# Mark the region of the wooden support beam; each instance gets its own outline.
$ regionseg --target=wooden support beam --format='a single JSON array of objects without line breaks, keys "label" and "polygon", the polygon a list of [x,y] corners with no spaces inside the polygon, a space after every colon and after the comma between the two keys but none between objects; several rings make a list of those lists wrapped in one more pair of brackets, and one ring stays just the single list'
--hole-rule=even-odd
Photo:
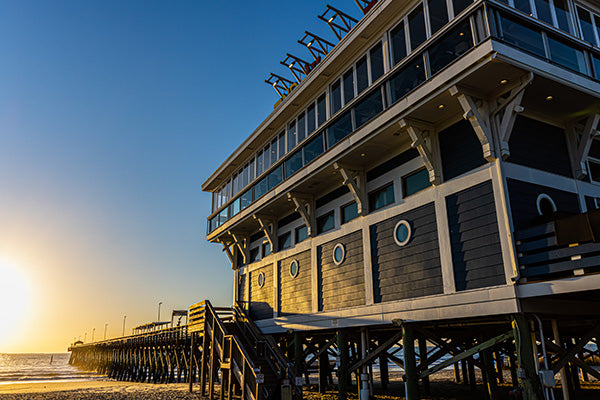
[{"label": "wooden support beam", "polygon": [[415,332],[411,324],[402,324],[404,361],[405,379],[405,392],[406,400],[419,400],[419,392],[418,379],[419,377],[417,369],[415,349]]},{"label": "wooden support beam", "polygon": [[326,353],[329,348],[336,343],[337,337],[335,336],[329,340],[324,344],[320,345],[318,350],[306,363],[306,367],[308,367],[324,353]]},{"label": "wooden support beam", "polygon": [[335,337],[330,345],[322,344],[319,346],[318,357],[318,375],[319,393],[325,393],[328,385],[327,381],[330,374],[329,356],[327,353],[327,348],[335,341]]},{"label": "wooden support beam", "polygon": [[246,264],[249,262],[249,256],[248,251],[249,243],[249,237],[243,236],[238,233],[234,233],[230,231],[227,233],[232,237],[234,241],[233,245],[235,245],[243,258],[243,263]]},{"label": "wooden support beam", "polygon": [[512,318],[513,333],[515,341],[515,345],[518,359],[519,369],[517,373],[521,382],[521,386],[524,390],[523,395],[524,400],[543,400],[543,395],[541,385],[536,372],[536,364],[538,360],[534,359],[533,352],[533,344],[531,338],[530,326],[526,317],[522,314],[514,314]]},{"label": "wooden support beam", "polygon": [[388,351],[387,350],[399,341],[403,336],[403,332],[401,331],[396,333],[391,337],[375,349],[369,353],[366,357],[360,359],[352,365],[349,369],[351,371],[355,371],[372,362],[383,353]]},{"label": "wooden support beam", "polygon": [[494,148],[492,132],[490,128],[490,119],[487,104],[484,102],[481,106],[477,106],[475,98],[470,95],[466,94],[464,90],[457,86],[453,86],[448,90],[452,96],[456,97],[464,112],[463,118],[470,122],[481,144],[483,152],[483,157],[490,162],[496,159]]},{"label": "wooden support beam", "polygon": [[440,153],[437,145],[434,141],[433,132],[434,130],[432,126],[424,125],[423,123],[417,122],[411,119],[401,119],[399,122],[400,128],[407,131],[412,141],[411,146],[417,150],[428,171],[430,182],[434,185],[441,183],[441,168],[438,154]]},{"label": "wooden support beam", "polygon": [[383,390],[387,390],[389,383],[389,374],[388,359],[387,355],[381,355],[379,359],[380,374],[380,378],[381,384]]},{"label": "wooden support beam", "polygon": [[287,195],[289,201],[293,202],[295,206],[295,211],[299,213],[304,221],[304,222],[307,227],[308,235],[313,238],[316,235],[315,208],[316,210],[314,196],[289,192]]},{"label": "wooden support beam", "polygon": [[520,79],[520,83],[512,89],[506,98],[500,97],[502,101],[491,113],[493,119],[498,115],[497,126],[501,157],[506,160],[510,155],[509,141],[517,115],[525,110],[524,109],[521,104],[526,88],[530,85],[533,79],[533,73],[530,73]]},{"label": "wooden support beam", "polygon": [[[419,369],[422,370],[427,369],[427,341],[425,337],[421,337],[418,339],[419,351]],[[422,378],[422,382],[425,396],[430,394],[430,383],[429,376],[427,376]],[[455,365],[456,368],[456,362]]]},{"label": "wooden support beam", "polygon": [[271,247],[271,252],[275,253],[278,249],[277,248],[277,220],[264,216],[254,214],[253,216],[254,220],[258,222],[260,229],[265,235]]},{"label": "wooden support beam", "polygon": [[235,259],[232,252],[231,247],[232,244],[225,242],[227,241],[221,240],[220,243],[222,244],[223,248],[223,250],[227,255],[230,260],[232,267],[232,269],[235,265]]},{"label": "wooden support beam", "polygon": [[569,124],[567,131],[569,153],[571,160],[574,174],[577,179],[581,179],[589,173],[587,169],[586,161],[593,138],[599,134],[598,125],[600,122],[600,113],[594,113],[587,116],[583,127],[579,127],[574,123]]},{"label": "wooden support beam", "polygon": [[351,168],[337,162],[332,165],[339,172],[343,179],[343,185],[347,186],[354,197],[357,204],[358,214],[361,215],[365,215],[368,213],[368,209],[366,189],[366,175],[364,169]]},{"label": "wooden support beam", "polygon": [[349,382],[349,375],[350,371],[348,367],[349,365],[349,354],[348,341],[346,333],[343,329],[337,331],[337,345],[339,352],[338,380],[338,400],[346,400],[348,396],[347,397]]},{"label": "wooden support beam", "polygon": [[430,375],[457,362],[470,357],[477,353],[478,353],[508,339],[512,338],[513,334],[512,331],[497,336],[460,353],[451,358],[440,363],[435,366],[428,369],[424,371],[419,374],[419,378]]}]

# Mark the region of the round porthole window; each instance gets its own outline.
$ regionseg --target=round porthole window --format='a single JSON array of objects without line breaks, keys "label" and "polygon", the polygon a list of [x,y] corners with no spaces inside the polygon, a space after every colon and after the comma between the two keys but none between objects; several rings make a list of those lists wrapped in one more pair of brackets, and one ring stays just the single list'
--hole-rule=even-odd
[{"label": "round porthole window", "polygon": [[345,257],[345,248],[343,244],[339,243],[335,245],[333,252],[333,260],[336,265],[339,265],[344,261]]},{"label": "round porthole window", "polygon": [[257,279],[258,286],[262,288],[264,286],[265,280],[265,276],[263,272],[260,272]]},{"label": "round porthole window", "polygon": [[393,234],[394,234],[394,240],[398,246],[402,246],[406,245],[411,239],[412,230],[409,222],[405,220],[400,220],[395,226]]},{"label": "round porthole window", "polygon": [[538,214],[541,216],[550,216],[556,212],[557,208],[554,202],[550,196],[542,192],[537,198],[536,203]]},{"label": "round porthole window", "polygon": [[290,275],[294,278],[298,275],[299,271],[299,265],[297,260],[292,260],[290,264],[289,269]]}]

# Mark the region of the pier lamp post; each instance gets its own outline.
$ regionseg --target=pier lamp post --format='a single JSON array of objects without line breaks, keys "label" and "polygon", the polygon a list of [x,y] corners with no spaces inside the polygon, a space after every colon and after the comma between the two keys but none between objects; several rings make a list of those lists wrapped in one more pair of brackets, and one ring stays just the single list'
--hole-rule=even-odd
[{"label": "pier lamp post", "polygon": [[123,325],[122,336],[126,336],[124,335],[125,333],[125,325],[126,317],[128,316],[124,315],[123,320]]},{"label": "pier lamp post", "polygon": [[104,340],[106,340],[106,335],[108,323],[105,323],[104,332]]},{"label": "pier lamp post", "polygon": [[91,341],[92,343],[94,342],[94,338],[95,330],[97,328],[93,328],[92,333],[92,337]]},{"label": "pier lamp post", "polygon": [[160,302],[158,304],[158,318],[157,322],[160,322],[160,311],[161,305],[164,303]]}]

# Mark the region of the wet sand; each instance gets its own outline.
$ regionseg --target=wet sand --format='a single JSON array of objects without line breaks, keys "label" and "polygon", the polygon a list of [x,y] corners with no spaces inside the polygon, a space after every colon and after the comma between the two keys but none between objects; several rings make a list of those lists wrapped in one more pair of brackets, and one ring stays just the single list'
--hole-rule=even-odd
[{"label": "wet sand", "polygon": [[145,399],[160,400],[195,400],[203,398],[197,393],[189,393],[187,384],[171,384],[167,385],[96,380],[92,381],[70,382],[72,381],[53,382],[23,383],[0,385],[0,399],[5,400],[61,400],[65,399],[104,400]]}]

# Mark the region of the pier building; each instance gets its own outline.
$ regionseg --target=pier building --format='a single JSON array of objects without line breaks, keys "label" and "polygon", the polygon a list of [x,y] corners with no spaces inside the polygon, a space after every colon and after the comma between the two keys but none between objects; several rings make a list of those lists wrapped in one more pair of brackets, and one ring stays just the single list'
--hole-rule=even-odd
[{"label": "pier building", "polygon": [[[235,275],[235,300],[243,306],[263,333],[277,336],[293,330],[310,338],[322,332],[363,332],[398,325],[424,326],[441,336],[461,325],[516,325],[526,333],[537,315],[548,332],[571,329],[585,334],[597,324],[600,283],[596,210],[600,202],[600,142],[598,138],[600,79],[600,9],[597,4],[574,1],[479,1],[455,0],[357,2],[370,9],[357,21],[329,6],[321,18],[340,34],[336,45],[328,48],[308,31],[300,44],[325,51],[304,63],[288,57],[285,63],[293,74],[289,81],[274,73],[270,80],[282,99],[260,125],[204,182],[203,189],[214,194],[206,239],[223,246]],[[471,331],[457,341],[476,343],[491,337],[494,329],[480,329],[491,336],[480,339]]]},{"label": "pier building", "polygon": [[[503,370],[509,368],[511,384],[524,399],[585,399],[583,383],[600,377],[589,361],[598,353],[600,302],[600,183],[600,2],[572,0],[471,0],[355,1],[363,16],[359,19],[328,5],[319,18],[331,28],[334,41],[305,31],[298,42],[302,57],[288,53],[281,63],[287,74],[272,73],[267,80],[279,96],[272,112],[203,183],[202,189],[212,194],[212,208],[207,220],[207,240],[221,246],[233,271],[234,312],[224,317],[206,301],[190,307],[189,323],[161,335],[148,333],[95,345],[73,346],[74,362],[93,364],[123,379],[171,379],[180,370],[212,397],[219,385],[221,398],[299,398],[314,373],[320,392],[335,384],[341,400],[353,389],[363,400],[391,384],[390,366],[401,367],[404,387],[398,392],[413,400],[430,391],[429,375],[454,366],[455,380],[475,388],[479,370],[487,399],[508,398]],[[176,335],[179,348],[168,347],[169,335]]]}]

